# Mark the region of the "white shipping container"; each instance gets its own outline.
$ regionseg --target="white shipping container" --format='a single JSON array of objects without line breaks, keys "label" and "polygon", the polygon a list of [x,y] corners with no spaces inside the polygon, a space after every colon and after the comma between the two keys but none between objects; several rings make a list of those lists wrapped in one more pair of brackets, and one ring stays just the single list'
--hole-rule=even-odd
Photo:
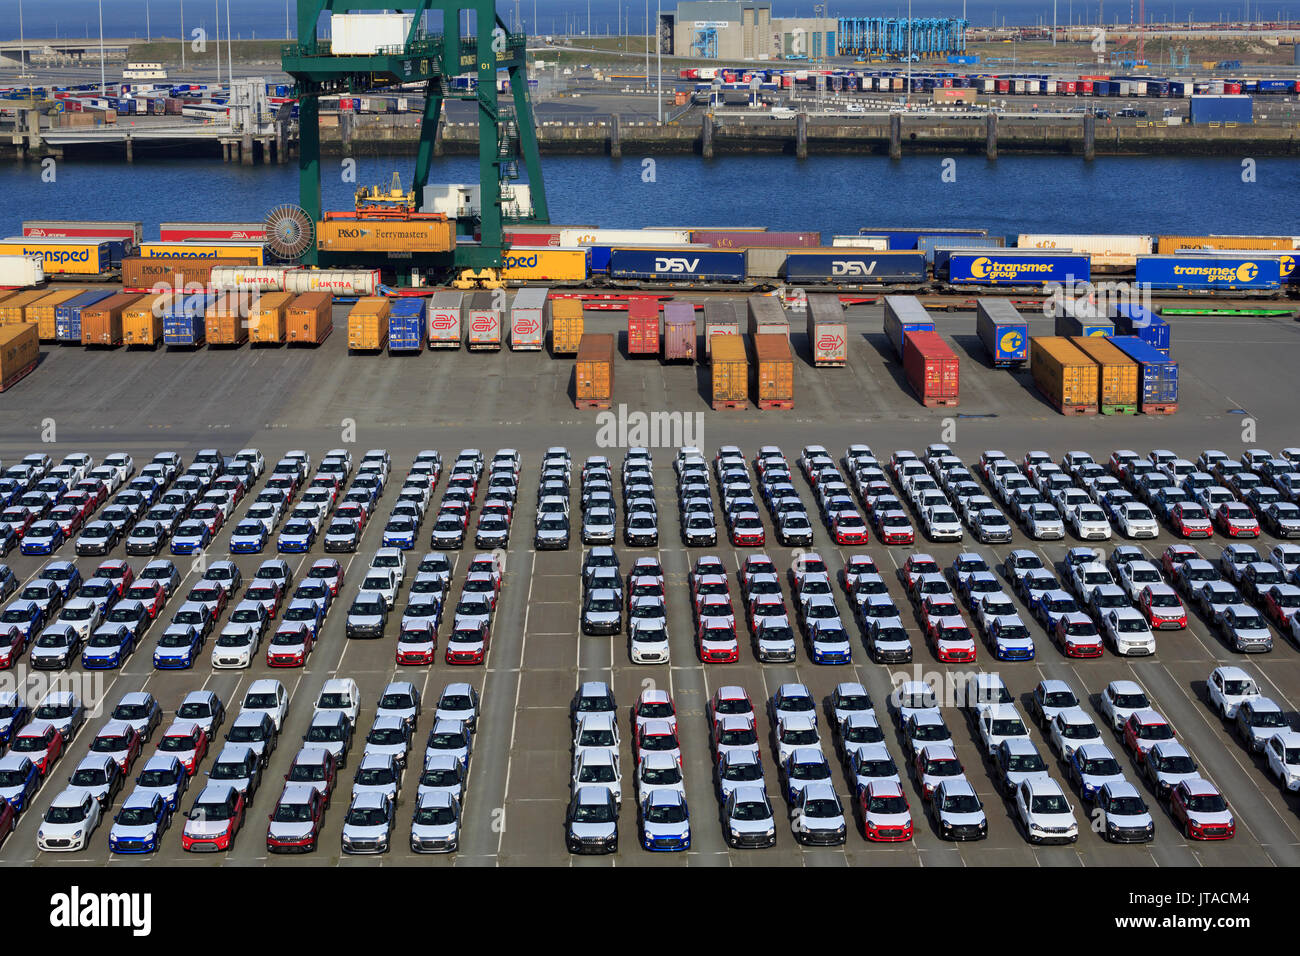
[{"label": "white shipping container", "polygon": [[1135,267],[1136,256],[1153,254],[1154,237],[1149,235],[1077,235],[1023,234],[1018,236],[1016,244],[1018,248],[1054,249],[1089,254],[1093,266],[1124,267]]},{"label": "white shipping container", "polygon": [[983,78],[981,82],[981,91],[985,93],[991,93],[995,92],[996,87],[994,78]]},{"label": "white shipping container", "polygon": [[548,294],[546,288],[522,288],[516,295],[510,309],[510,346],[512,350],[540,350],[549,309]]},{"label": "white shipping container", "polygon": [[300,267],[283,265],[280,266],[215,266],[212,270],[209,284],[215,290],[240,290],[285,291],[285,276]]},{"label": "white shipping container", "polygon": [[330,52],[334,55],[371,55],[384,48],[395,47],[404,47],[414,19],[411,14],[332,14],[331,19],[331,41]]},{"label": "white shipping container", "polygon": [[889,251],[889,241],[887,237],[854,235],[846,236],[833,236],[832,247],[843,247],[862,248],[877,251]]},{"label": "white shipping container", "polygon": [[372,296],[378,294],[380,283],[380,274],[378,270],[356,270],[294,269],[285,274],[284,291],[297,294],[318,291],[326,291],[338,296]]},{"label": "white shipping container", "polygon": [[687,245],[691,243],[690,230],[647,229],[617,229],[561,228],[559,242],[560,247],[576,247],[584,245],[635,246],[651,245],[664,246]]},{"label": "white shipping container", "polygon": [[1054,95],[1057,91],[1057,81],[1049,79],[1044,82],[1044,92],[1049,95]]},{"label": "white shipping container", "polygon": [[467,344],[469,349],[480,349],[499,350],[501,346],[501,332],[502,318],[501,309],[478,306],[472,300],[466,303],[465,320],[468,330]]},{"label": "white shipping container", "polygon": [[462,340],[462,322],[464,299],[464,292],[457,290],[445,290],[434,293],[427,310],[429,333],[429,344],[431,348],[459,348]]},{"label": "white shipping container", "polygon": [[38,255],[0,255],[0,288],[26,288],[38,285],[44,281],[43,258]]}]

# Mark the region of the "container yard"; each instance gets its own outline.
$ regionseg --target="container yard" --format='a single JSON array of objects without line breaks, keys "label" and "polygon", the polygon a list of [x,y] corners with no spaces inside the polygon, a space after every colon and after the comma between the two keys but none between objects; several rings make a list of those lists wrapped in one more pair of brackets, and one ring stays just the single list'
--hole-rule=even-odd
[{"label": "container yard", "polygon": [[286,336],[288,310],[295,297],[290,292],[272,292],[260,295],[251,307],[249,315],[250,343],[254,345],[278,345],[285,342]]},{"label": "container yard", "polygon": [[922,404],[928,407],[957,407],[960,402],[960,361],[945,341],[935,331],[913,330],[904,334],[903,365],[908,384]]},{"label": "container yard", "polygon": [[658,300],[653,298],[635,297],[628,300],[627,313],[627,352],[629,356],[658,356],[660,352],[660,309]]},{"label": "container yard", "polygon": [[787,336],[773,334],[759,334],[751,337],[754,356],[753,366],[754,378],[753,399],[760,410],[791,410],[795,407],[793,357]]},{"label": "container yard", "polygon": [[390,353],[418,353],[423,350],[427,337],[426,323],[427,319],[427,301],[423,298],[410,297],[392,301],[388,317],[388,347]]}]

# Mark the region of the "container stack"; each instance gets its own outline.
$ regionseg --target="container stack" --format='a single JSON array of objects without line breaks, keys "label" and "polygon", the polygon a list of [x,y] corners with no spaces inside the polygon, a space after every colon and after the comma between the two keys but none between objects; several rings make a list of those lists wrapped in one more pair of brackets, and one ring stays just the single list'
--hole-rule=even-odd
[{"label": "container stack", "polygon": [[1140,381],[1138,390],[1140,411],[1144,414],[1174,414],[1178,407],[1178,363],[1172,360],[1164,353],[1137,337],[1117,336],[1110,340],[1113,345],[1136,363],[1139,369]]},{"label": "container stack", "polygon": [[746,408],[749,382],[748,363],[744,339],[740,335],[716,330],[709,338],[708,349],[711,359],[712,406],[715,411]]},{"label": "container stack", "polygon": [[810,352],[816,367],[842,367],[846,365],[848,333],[843,306],[838,296],[827,294],[814,294],[807,297],[807,332]]},{"label": "container stack", "polygon": [[272,292],[259,296],[251,307],[249,319],[250,341],[251,345],[279,345],[285,342],[288,309],[295,297],[291,292]]},{"label": "container stack", "polygon": [[39,340],[43,342],[57,341],[57,311],[59,307],[79,297],[84,291],[80,289],[60,289],[52,292],[40,299],[27,310],[26,320],[37,325]]},{"label": "container stack", "polygon": [[904,359],[904,339],[908,333],[922,331],[935,332],[934,321],[915,296],[895,295],[886,295],[884,299],[884,332],[899,360]]},{"label": "container stack", "polygon": [[286,316],[286,343],[313,346],[319,346],[333,330],[332,317],[333,297],[330,292],[316,291],[299,294],[289,305]]},{"label": "container stack", "polygon": [[389,340],[389,331],[390,299],[381,296],[360,298],[349,312],[347,319],[348,339],[348,348],[350,352],[363,352],[376,353],[383,349]]},{"label": "container stack", "polygon": [[1169,357],[1171,353],[1172,342],[1171,327],[1165,320],[1150,310],[1138,305],[1117,304],[1112,307],[1110,317],[1114,323],[1116,336],[1132,336],[1140,339]]},{"label": "container stack", "polygon": [[1099,411],[1103,414],[1135,414],[1138,409],[1138,365],[1112,343],[1109,338],[1094,336],[1090,337],[1071,337],[1070,342],[1098,365],[1098,397]]},{"label": "container stack", "polygon": [[769,333],[753,335],[755,361],[753,366],[754,380],[754,399],[761,410],[792,410],[794,406],[793,385],[793,356],[787,336]]},{"label": "container stack", "polygon": [[954,407],[959,404],[960,392],[960,364],[957,356],[937,332],[921,330],[907,333],[904,338],[903,361],[905,375],[911,387],[924,406],[931,407]]},{"label": "container stack", "polygon": [[1041,336],[1030,339],[1030,360],[1031,374],[1036,388],[1051,405],[1064,415],[1095,415],[1098,410],[1098,367],[1089,357],[1077,349],[1067,338]]},{"label": "container stack", "polygon": [[977,334],[988,354],[991,365],[996,368],[1021,368],[1028,361],[1029,353],[1028,323],[1011,301],[1005,298],[981,297],[977,305]]},{"label": "container stack", "polygon": [[662,356],[664,361],[679,361],[694,362],[696,355],[697,341],[695,309],[693,304],[684,302],[666,302],[663,308],[664,321],[663,348]]},{"label": "container stack", "polygon": [[582,300],[570,298],[558,298],[551,301],[551,352],[552,356],[576,355],[584,332],[584,318]]},{"label": "container stack", "polygon": [[387,322],[387,337],[389,353],[402,352],[422,353],[426,339],[427,297],[403,297],[391,301]]},{"label": "container stack", "polygon": [[580,409],[610,409],[612,405],[612,395],[616,349],[616,336],[609,333],[585,333],[578,346],[575,364],[575,406]]},{"label": "container stack", "polygon": [[82,310],[115,294],[109,290],[90,290],[80,294],[75,298],[63,303],[56,309],[55,318],[56,333],[55,337],[58,342],[80,344],[81,337]]},{"label": "container stack", "polygon": [[510,310],[510,348],[515,351],[524,350],[541,350],[546,326],[546,315],[548,308],[548,293],[545,288],[537,287],[522,288],[516,295]]},{"label": "container stack", "polygon": [[627,316],[627,350],[629,355],[658,355],[660,351],[659,307],[657,298],[637,296],[629,298]]},{"label": "container stack", "polygon": [[33,305],[49,294],[48,290],[29,289],[18,292],[0,302],[0,326],[24,324],[26,320],[26,310],[29,306]]}]

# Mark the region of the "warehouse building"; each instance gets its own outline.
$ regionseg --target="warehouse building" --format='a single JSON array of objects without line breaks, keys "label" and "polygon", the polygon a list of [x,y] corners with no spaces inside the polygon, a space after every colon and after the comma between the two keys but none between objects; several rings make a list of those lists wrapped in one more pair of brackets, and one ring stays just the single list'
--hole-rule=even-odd
[{"label": "warehouse building", "polygon": [[767,60],[815,60],[834,54],[837,20],[833,18],[771,18],[771,4],[762,0],[686,0],[678,4],[674,13],[663,13],[660,25],[660,40],[662,53],[728,60],[748,59]]}]

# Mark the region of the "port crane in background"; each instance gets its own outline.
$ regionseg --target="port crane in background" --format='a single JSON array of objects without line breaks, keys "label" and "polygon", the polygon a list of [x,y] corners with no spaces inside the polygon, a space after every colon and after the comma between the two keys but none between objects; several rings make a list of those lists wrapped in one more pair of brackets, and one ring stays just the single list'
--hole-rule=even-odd
[{"label": "port crane in background", "polygon": [[[321,95],[354,95],[422,82],[425,100],[412,188],[415,210],[423,209],[443,101],[448,98],[476,100],[478,107],[479,149],[479,202],[475,221],[458,220],[458,227],[469,227],[477,242],[457,242],[453,253],[367,254],[372,261],[360,263],[358,253],[348,253],[346,264],[381,268],[469,272],[489,282],[502,267],[503,225],[513,223],[545,223],[549,220],[526,72],[526,34],[509,31],[489,0],[396,0],[397,13],[413,15],[405,43],[362,55],[333,54],[330,41],[317,39],[317,26],[323,14],[372,14],[393,11],[394,0],[297,0],[297,42],[282,47],[282,69],[295,80],[299,111],[299,188],[301,209],[312,224],[322,220],[319,102]],[[521,160],[527,175],[531,209],[519,210],[503,203],[503,189],[519,178]],[[326,266],[345,264],[311,244],[301,257],[306,264]],[[452,78],[468,72],[478,79],[472,89],[453,89]],[[507,71],[510,97],[504,102],[498,98],[498,69]],[[441,18],[441,32],[433,32],[430,22]]]}]

